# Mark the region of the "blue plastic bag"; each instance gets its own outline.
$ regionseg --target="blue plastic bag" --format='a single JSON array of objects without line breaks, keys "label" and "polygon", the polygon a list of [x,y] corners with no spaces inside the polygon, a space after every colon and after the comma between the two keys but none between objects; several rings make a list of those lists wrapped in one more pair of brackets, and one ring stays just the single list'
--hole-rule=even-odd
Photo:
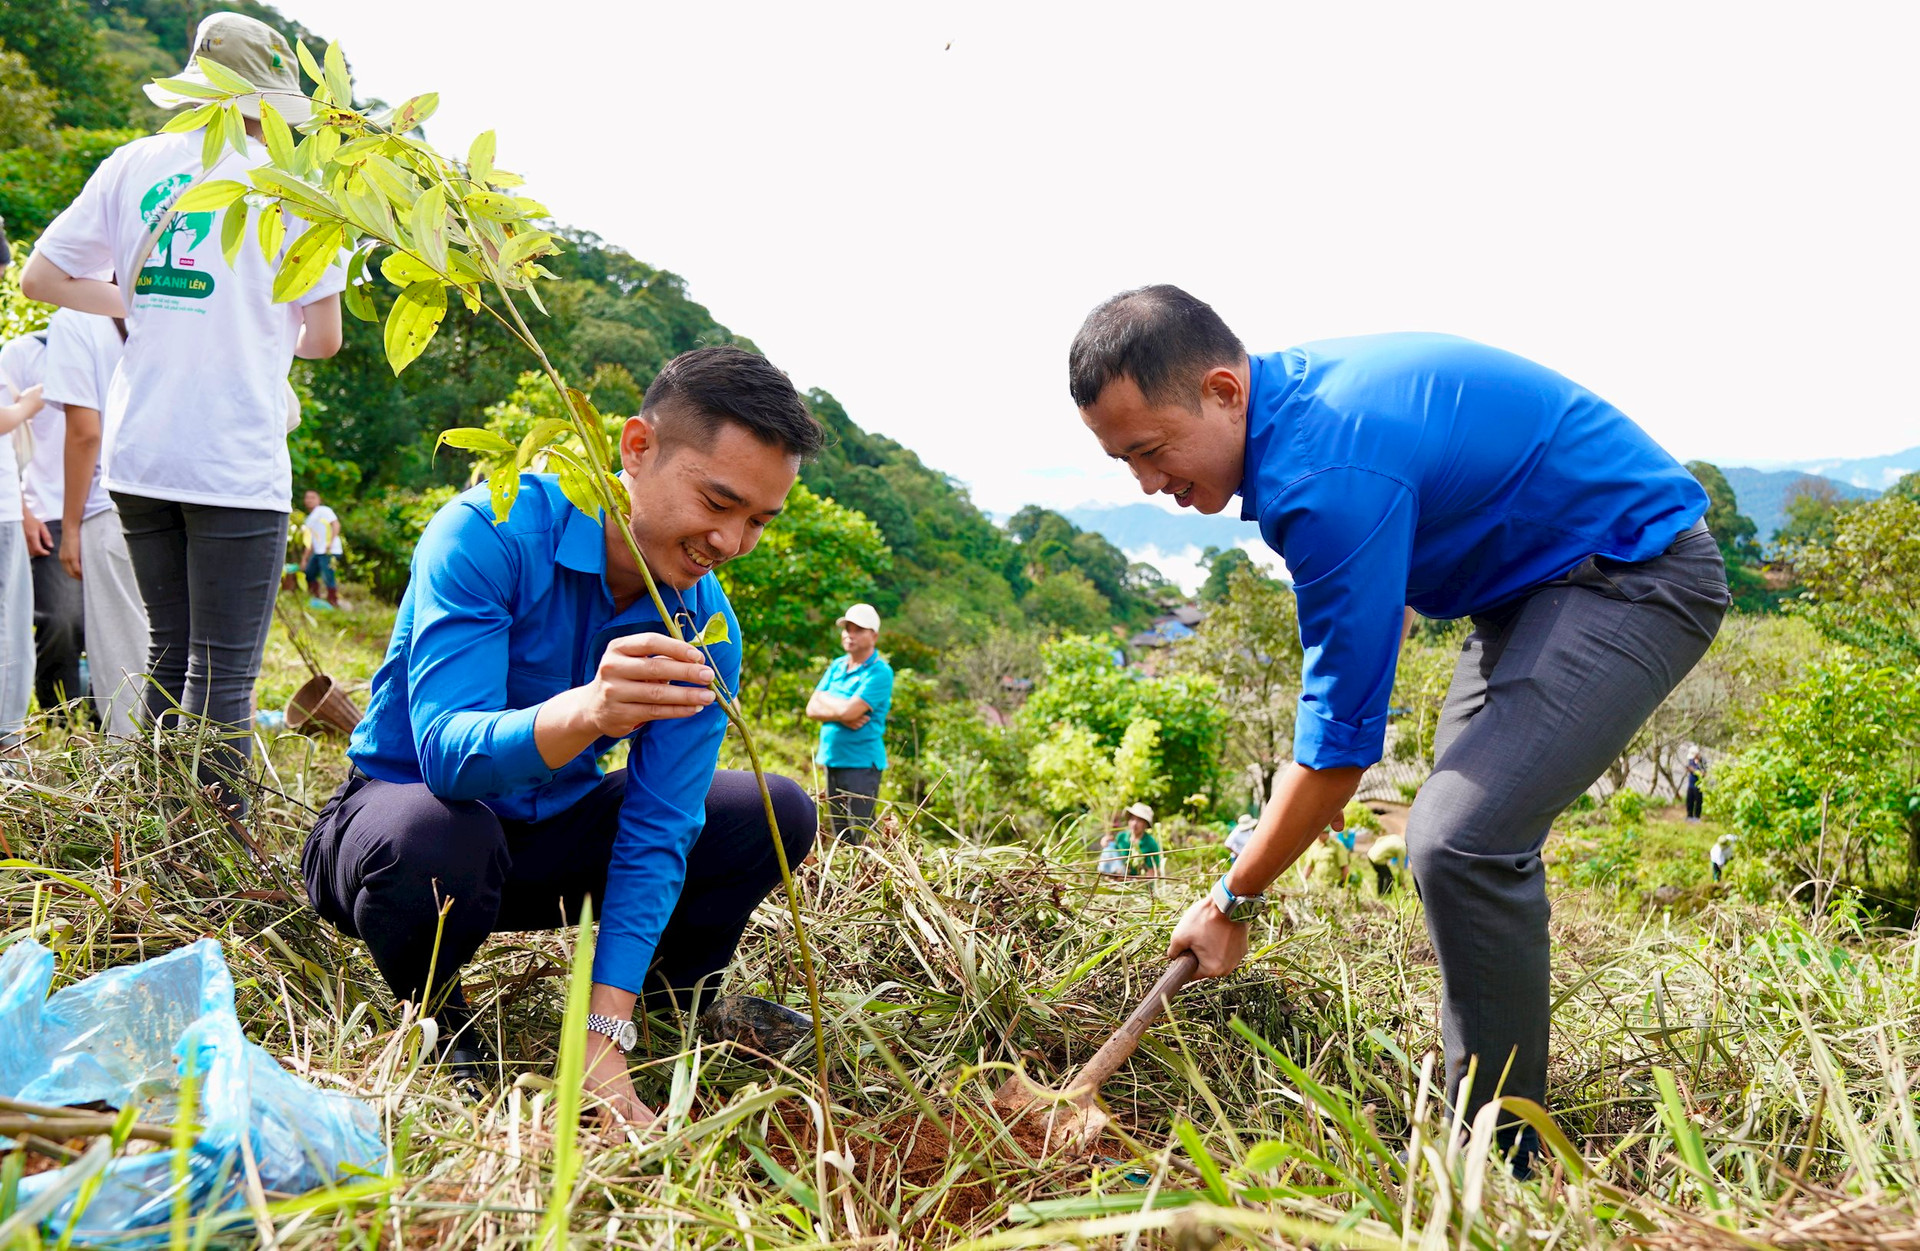
[{"label": "blue plastic bag", "polygon": [[[170,1125],[177,1119],[181,1076],[190,1068],[198,1083],[200,1135],[192,1150],[187,1179],[190,1212],[196,1215],[244,1207],[245,1172],[240,1143],[248,1140],[263,1189],[298,1194],[334,1182],[354,1168],[379,1173],[387,1156],[373,1109],[353,1097],[319,1090],[282,1068],[265,1050],[245,1037],[236,1016],[233,983],[218,943],[205,939],[167,955],[96,975],[48,997],[54,969],[53,953],[30,939],[18,940],[0,956],[0,1094],[52,1106],[102,1101],[119,1108],[134,1104],[143,1123]],[[112,1160],[82,1212],[73,1212],[79,1194],[68,1194],[49,1214],[43,1227],[57,1235],[74,1223],[76,1242],[107,1238],[120,1247],[165,1243],[172,1206],[173,1152],[162,1149]],[[70,1184],[76,1164],[21,1180],[18,1204],[28,1206],[36,1196]]]}]

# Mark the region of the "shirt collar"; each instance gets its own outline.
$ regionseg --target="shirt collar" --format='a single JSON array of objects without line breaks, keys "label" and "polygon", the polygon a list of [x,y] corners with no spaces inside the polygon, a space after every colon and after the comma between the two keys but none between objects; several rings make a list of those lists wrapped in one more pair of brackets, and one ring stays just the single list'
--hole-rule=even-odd
[{"label": "shirt collar", "polygon": [[1282,410],[1302,382],[1293,350],[1262,356],[1249,356],[1249,383],[1246,410],[1243,479],[1238,490],[1241,500],[1241,518],[1258,521],[1261,500],[1257,499],[1261,471],[1283,445]]},{"label": "shirt collar", "polygon": [[590,517],[562,498],[560,506],[565,508],[567,515],[556,552],[556,560],[562,566],[584,573],[605,575],[606,557],[604,525],[600,512]]}]

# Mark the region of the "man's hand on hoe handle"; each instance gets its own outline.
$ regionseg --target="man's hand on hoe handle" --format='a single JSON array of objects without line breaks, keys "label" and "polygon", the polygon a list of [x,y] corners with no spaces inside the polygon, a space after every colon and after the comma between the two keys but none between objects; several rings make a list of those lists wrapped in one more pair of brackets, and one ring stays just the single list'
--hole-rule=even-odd
[{"label": "man's hand on hoe handle", "polygon": [[647,633],[619,637],[609,642],[592,680],[546,701],[535,718],[535,739],[543,759],[553,768],[565,763],[600,737],[622,738],[646,722],[689,717],[714,702],[713,672],[697,647],[660,634]]},{"label": "man's hand on hoe handle", "polygon": [[[1285,767],[1275,781],[1274,791],[1246,848],[1226,877],[1233,894],[1245,897],[1264,893],[1270,884],[1303,853],[1323,829],[1344,830],[1343,809],[1357,789],[1363,769],[1357,767],[1307,768],[1296,763]],[[1169,959],[1189,950],[1199,959],[1198,978],[1221,977],[1237,968],[1248,953],[1250,923],[1230,921],[1205,894],[1188,908],[1172,934],[1167,952]]]}]

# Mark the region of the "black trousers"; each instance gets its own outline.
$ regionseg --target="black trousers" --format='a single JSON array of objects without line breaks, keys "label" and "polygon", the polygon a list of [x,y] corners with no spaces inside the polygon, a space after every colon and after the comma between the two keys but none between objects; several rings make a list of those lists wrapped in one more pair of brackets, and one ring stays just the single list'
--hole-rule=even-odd
[{"label": "black trousers", "polygon": [[[442,800],[421,783],[397,784],[371,779],[356,770],[323,808],[305,846],[301,863],[310,901],[317,912],[345,935],[363,940],[396,999],[421,1000],[432,967],[434,1000],[462,1004],[457,972],[495,931],[544,930],[570,925],[588,896],[600,911],[627,771],[610,772],[580,803],[542,822],[503,821],[481,802]],[[711,978],[730,962],[751,913],[781,879],[757,785],[750,771],[717,771],[707,799],[705,826],[688,855],[685,885],[657,947],[645,988],[648,1006],[689,1005],[694,990],[711,999]],[[818,815],[804,789],[787,777],[767,779],[790,863],[797,866],[811,847]],[[439,908],[451,899],[443,926]]]},{"label": "black trousers", "polygon": [[873,768],[838,768],[829,766],[827,770],[827,796],[830,820],[835,837],[856,844],[861,843],[872,829],[877,798],[884,770]]},{"label": "black trousers", "polygon": [[62,526],[59,520],[44,521],[54,548],[48,555],[31,557],[30,567],[33,586],[35,659],[34,693],[42,710],[51,710],[82,696],[79,663],[84,647],[84,607],[82,583],[67,574],[58,557]]},{"label": "black trousers", "polygon": [[1685,798],[1685,814],[1690,819],[1700,819],[1703,814],[1703,794],[1695,779],[1689,777]]}]

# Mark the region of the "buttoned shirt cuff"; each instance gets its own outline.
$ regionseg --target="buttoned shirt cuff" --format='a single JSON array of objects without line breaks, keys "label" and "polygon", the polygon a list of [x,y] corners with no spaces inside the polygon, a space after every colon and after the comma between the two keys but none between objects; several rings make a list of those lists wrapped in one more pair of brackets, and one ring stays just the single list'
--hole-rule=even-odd
[{"label": "buttoned shirt cuff", "polygon": [[1302,700],[1297,707],[1294,740],[1294,757],[1296,762],[1308,768],[1319,769],[1348,766],[1369,767],[1383,758],[1387,718],[1385,714],[1351,723],[1333,720],[1316,705]]},{"label": "buttoned shirt cuff", "polygon": [[493,729],[492,742],[496,768],[504,791],[544,785],[552,780],[556,771],[548,766],[539,751],[534,732],[534,726],[541,704],[526,708],[509,710],[501,714]]}]

